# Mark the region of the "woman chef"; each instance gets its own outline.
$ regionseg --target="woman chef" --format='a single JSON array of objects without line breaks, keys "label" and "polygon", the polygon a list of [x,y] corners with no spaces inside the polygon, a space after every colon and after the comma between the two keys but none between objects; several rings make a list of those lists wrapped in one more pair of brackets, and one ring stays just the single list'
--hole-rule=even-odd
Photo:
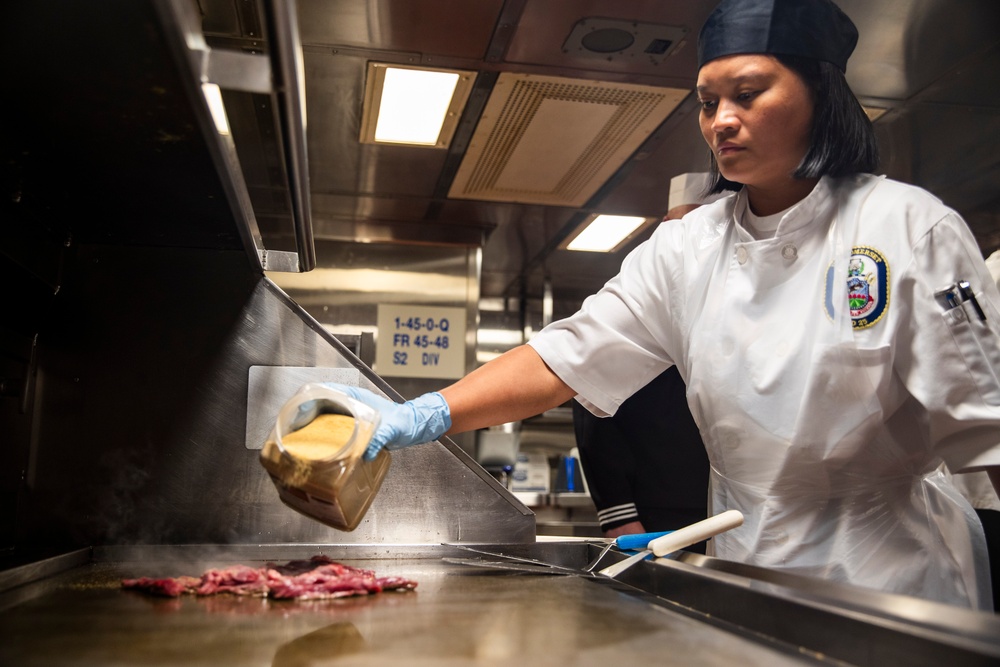
[{"label": "woman chef", "polygon": [[688,384],[687,397],[710,456],[713,493],[711,512],[741,509],[745,524],[714,539],[717,557],[966,606],[989,608],[989,578],[983,535],[975,514],[942,473],[942,461],[955,471],[1000,466],[1000,295],[962,218],[922,189],[868,174],[877,165],[873,132],[842,74],[858,37],[852,22],[830,0],[723,0],[700,33],[697,91],[701,104],[700,125],[718,173],[715,189],[737,192],[661,227],[623,262],[620,273],[574,315],[547,327],[528,344],[512,350],[441,391],[398,405],[362,390],[343,388],[380,408],[383,422],[368,454],[385,445],[396,448],[537,414],[575,396],[596,414],[612,415],[624,400],[673,364]]}]

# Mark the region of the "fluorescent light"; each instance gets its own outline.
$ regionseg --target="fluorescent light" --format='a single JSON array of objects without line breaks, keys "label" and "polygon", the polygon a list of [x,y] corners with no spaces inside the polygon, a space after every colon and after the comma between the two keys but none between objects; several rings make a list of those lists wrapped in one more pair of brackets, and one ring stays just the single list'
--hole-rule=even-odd
[{"label": "fluorescent light", "polygon": [[217,132],[222,135],[229,135],[230,131],[220,88],[217,84],[209,83],[203,83],[202,86],[203,93],[214,121]]},{"label": "fluorescent light", "polygon": [[386,68],[374,138],[378,142],[407,143],[426,145],[434,145],[438,139],[459,78],[458,73],[408,69]]},{"label": "fluorescent light", "polygon": [[475,72],[369,62],[368,67],[360,137],[362,143],[380,143],[405,144],[446,149],[453,136],[475,80]]},{"label": "fluorescent light", "polygon": [[481,346],[502,347],[514,347],[522,343],[522,332],[518,330],[504,329],[479,328],[477,331],[477,344]]},{"label": "fluorescent light", "polygon": [[565,247],[569,250],[597,252],[608,252],[614,249],[647,221],[646,217],[605,215],[599,215]]}]

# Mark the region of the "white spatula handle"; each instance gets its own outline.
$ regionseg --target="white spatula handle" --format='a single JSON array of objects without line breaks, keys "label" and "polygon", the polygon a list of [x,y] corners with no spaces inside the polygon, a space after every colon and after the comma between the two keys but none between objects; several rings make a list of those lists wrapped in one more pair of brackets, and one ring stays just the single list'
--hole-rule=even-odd
[{"label": "white spatula handle", "polygon": [[741,512],[737,510],[729,510],[719,514],[677,530],[669,534],[650,541],[647,546],[658,558],[742,525],[744,518]]}]

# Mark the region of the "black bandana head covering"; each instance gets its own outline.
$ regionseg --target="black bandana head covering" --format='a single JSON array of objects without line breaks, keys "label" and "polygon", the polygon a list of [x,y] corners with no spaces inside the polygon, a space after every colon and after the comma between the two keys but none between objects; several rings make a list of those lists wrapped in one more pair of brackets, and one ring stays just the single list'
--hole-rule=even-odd
[{"label": "black bandana head covering", "polygon": [[852,21],[831,0],[723,0],[708,18],[700,33],[698,47],[698,60],[699,68],[707,62],[720,57],[739,54],[777,54],[803,57],[830,62],[846,72],[846,64],[858,41],[858,32]]}]

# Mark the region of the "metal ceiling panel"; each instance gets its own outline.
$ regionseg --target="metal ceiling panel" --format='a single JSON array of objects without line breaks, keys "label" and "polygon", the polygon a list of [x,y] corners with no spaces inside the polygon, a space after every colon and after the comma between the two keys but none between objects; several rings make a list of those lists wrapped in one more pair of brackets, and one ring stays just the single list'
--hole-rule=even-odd
[{"label": "metal ceiling panel", "polygon": [[847,78],[858,97],[901,101],[908,100],[936,81],[951,74],[957,66],[971,66],[993,45],[997,44],[1000,25],[1000,4],[992,0],[963,0],[960,4],[950,0],[839,0],[838,4],[858,26],[860,35],[858,45],[848,64]]},{"label": "metal ceiling panel", "polygon": [[336,219],[342,219],[355,221],[370,220],[423,221],[427,212],[427,200],[422,197],[408,197],[398,196],[390,197],[358,195],[353,193],[345,194],[336,194],[318,193],[314,199],[314,205],[326,215]]},{"label": "metal ceiling panel", "polygon": [[314,218],[315,226],[315,235],[317,239],[362,243],[408,244],[450,246],[482,247],[486,235],[485,231],[462,225],[435,225],[420,221],[410,223],[387,220],[359,220]]},{"label": "metal ceiling panel", "polygon": [[477,59],[483,58],[496,26],[496,18],[504,5],[502,0],[368,0],[298,0],[301,36],[304,44],[349,46],[392,51],[406,51],[422,54]]},{"label": "metal ceiling panel", "polygon": [[[536,0],[527,2],[511,41],[506,60],[511,63],[543,64],[581,71],[579,76],[627,75],[631,80],[654,83],[646,77],[660,79],[660,85],[685,86],[693,87],[695,78],[697,33],[716,2],[665,2],[661,0],[631,0],[627,2],[610,2],[599,0],[577,0],[573,2],[548,2]],[[632,55],[628,53],[612,53],[603,58],[594,58],[577,50],[564,48],[566,41],[581,20],[616,19],[657,26],[666,26],[683,29],[685,37],[683,42],[675,46],[668,58],[661,61]]]}]

